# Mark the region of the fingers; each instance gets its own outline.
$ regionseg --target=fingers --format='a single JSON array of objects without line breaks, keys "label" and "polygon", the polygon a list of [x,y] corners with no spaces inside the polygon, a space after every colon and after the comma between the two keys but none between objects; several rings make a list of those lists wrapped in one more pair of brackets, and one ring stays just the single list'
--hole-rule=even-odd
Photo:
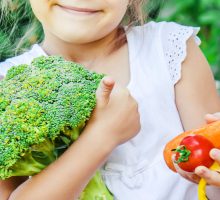
[{"label": "fingers", "polygon": [[220,164],[220,150],[219,149],[215,149],[215,148],[211,150],[210,153],[210,157],[216,161]]},{"label": "fingers", "polygon": [[204,178],[208,184],[220,187],[220,176],[219,172],[213,171],[214,170],[209,170],[209,169],[203,166],[200,166],[195,169],[195,173],[202,178]]},{"label": "fingers", "polygon": [[195,183],[199,183],[200,179],[200,177],[196,174],[192,172],[188,172],[183,170],[174,162],[175,158],[175,155],[173,155],[172,158],[173,163],[176,170],[182,177],[190,181]]},{"label": "fingers", "polygon": [[114,86],[115,83],[113,79],[109,77],[108,78],[107,76],[102,79],[96,92],[97,104],[97,106],[102,107],[108,104],[110,95]]},{"label": "fingers", "polygon": [[[207,168],[203,166],[200,166],[195,169],[195,173],[206,180],[208,184],[218,186],[220,186],[220,173],[216,171],[210,170]],[[210,157],[216,161],[216,162],[220,164],[220,150],[218,149],[212,149],[210,152]]]},{"label": "fingers", "polygon": [[216,121],[220,120],[220,112],[212,114],[207,114],[205,115],[205,119],[208,124]]}]

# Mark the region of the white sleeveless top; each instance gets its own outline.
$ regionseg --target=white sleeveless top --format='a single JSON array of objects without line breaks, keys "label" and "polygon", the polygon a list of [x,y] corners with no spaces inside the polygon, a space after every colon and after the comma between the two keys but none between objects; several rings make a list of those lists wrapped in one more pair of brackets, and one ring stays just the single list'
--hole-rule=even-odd
[{"label": "white sleeveless top", "polygon": [[[114,195],[117,200],[197,200],[197,185],[189,182],[172,171],[167,167],[163,158],[163,148],[168,141],[183,131],[183,129],[175,102],[175,94],[174,85],[181,77],[181,64],[184,60],[186,56],[186,42],[192,35],[199,45],[200,41],[196,36],[200,28],[187,27],[175,23],[161,22],[159,23],[151,22],[141,26],[133,27],[127,34],[127,38],[129,50],[130,68],[130,81],[127,87],[138,103],[141,120],[141,130],[137,136],[114,150],[106,163],[101,170],[106,183],[109,189]],[[25,63],[30,63],[33,58],[42,55],[46,55],[39,45],[35,44],[31,50],[19,56],[11,58],[0,64],[0,74],[5,75],[7,71],[11,66]]]}]

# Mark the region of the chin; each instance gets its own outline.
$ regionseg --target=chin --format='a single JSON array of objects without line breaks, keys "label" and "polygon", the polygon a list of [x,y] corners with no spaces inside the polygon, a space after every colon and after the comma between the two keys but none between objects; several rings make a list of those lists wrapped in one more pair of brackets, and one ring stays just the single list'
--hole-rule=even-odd
[{"label": "chin", "polygon": [[91,31],[81,32],[78,31],[76,34],[76,31],[72,31],[70,32],[63,32],[58,34],[57,36],[62,40],[69,43],[78,44],[82,44],[91,43],[101,39],[105,37],[108,34],[103,34],[91,33]]}]

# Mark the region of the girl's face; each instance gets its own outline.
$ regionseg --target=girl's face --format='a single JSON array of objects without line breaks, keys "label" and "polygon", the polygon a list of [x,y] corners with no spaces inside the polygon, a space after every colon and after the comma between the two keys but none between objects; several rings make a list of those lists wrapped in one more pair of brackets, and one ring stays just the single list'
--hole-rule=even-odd
[{"label": "girl's face", "polygon": [[130,0],[30,0],[33,11],[35,15],[39,20],[42,24],[44,29],[46,38],[50,35],[52,35],[66,42],[80,44],[92,42],[100,39],[104,37],[110,33],[118,26],[122,19],[126,11],[129,1]]}]

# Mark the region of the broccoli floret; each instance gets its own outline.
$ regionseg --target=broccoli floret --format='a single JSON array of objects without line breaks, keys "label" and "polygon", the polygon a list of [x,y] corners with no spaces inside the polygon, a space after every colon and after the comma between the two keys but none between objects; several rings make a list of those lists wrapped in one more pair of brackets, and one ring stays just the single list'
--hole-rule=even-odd
[{"label": "broccoli floret", "polygon": [[12,67],[8,72],[6,76],[0,83],[0,179],[3,180],[13,176],[30,176],[35,175],[59,157],[78,137],[90,116],[96,104],[95,92],[100,82],[100,80],[105,76],[85,69],[82,65],[65,60],[61,57],[55,56],[50,56],[46,57],[42,56],[34,59],[30,65],[21,65]]}]

